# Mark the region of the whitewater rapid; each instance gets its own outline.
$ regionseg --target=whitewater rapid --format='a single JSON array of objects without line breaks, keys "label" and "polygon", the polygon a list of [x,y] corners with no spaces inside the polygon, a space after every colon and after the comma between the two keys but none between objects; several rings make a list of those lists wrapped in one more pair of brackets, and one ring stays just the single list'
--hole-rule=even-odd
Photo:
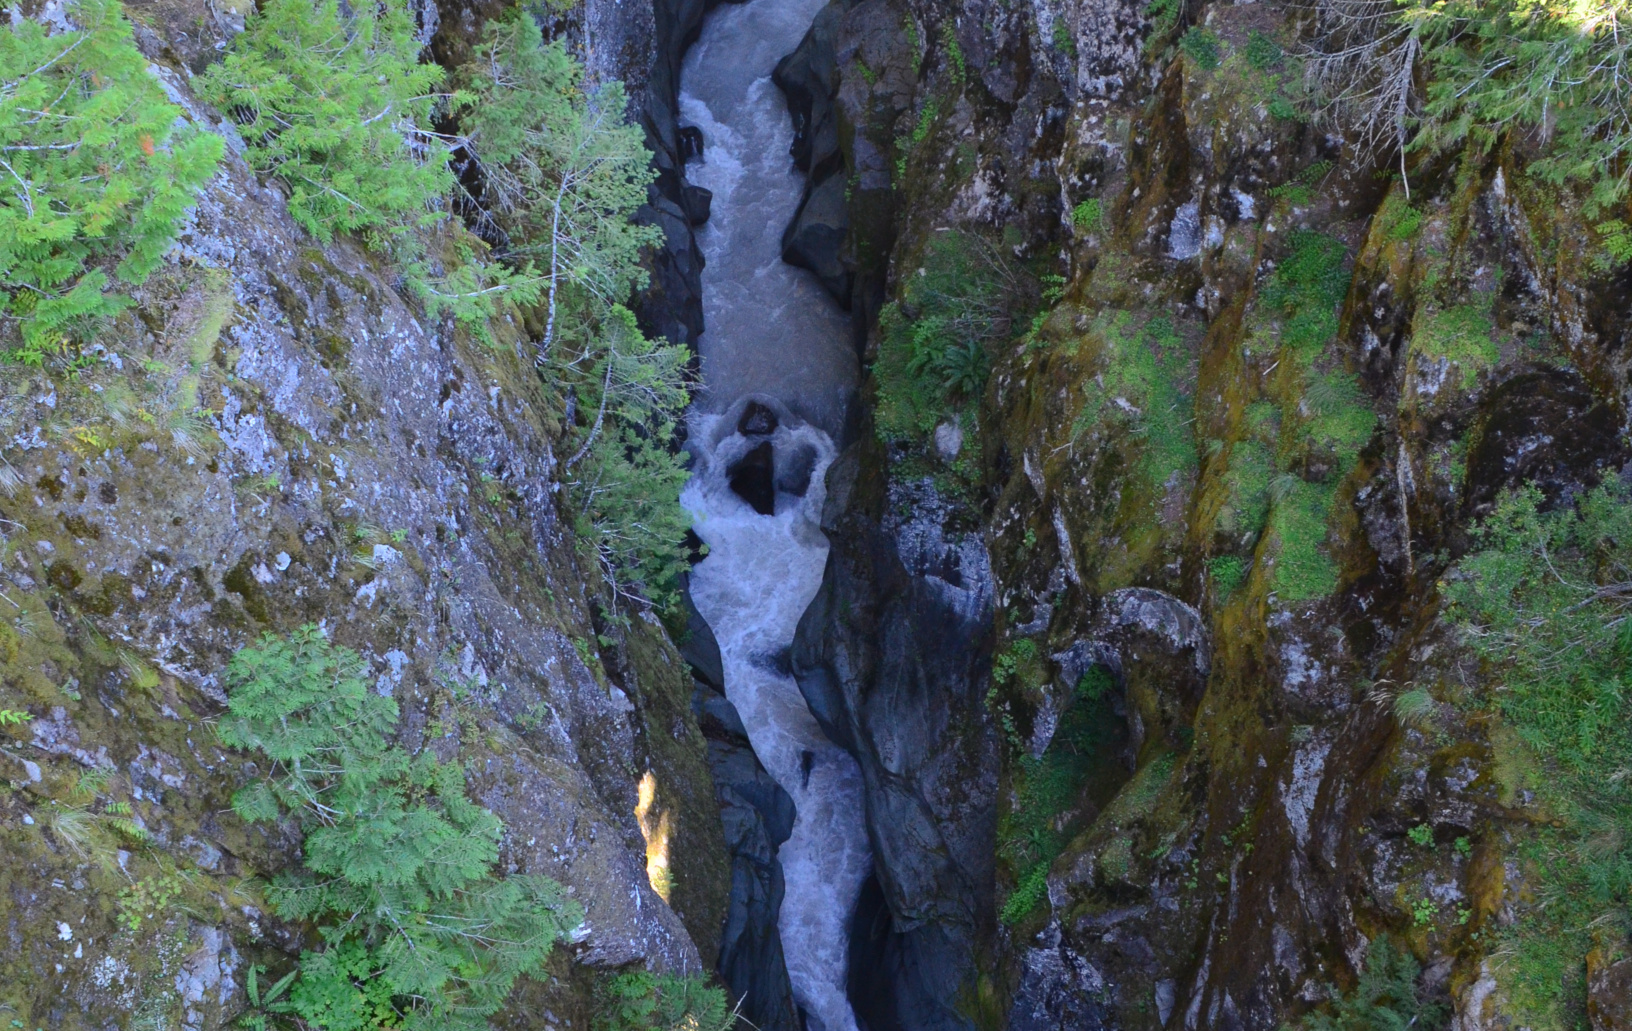
[{"label": "whitewater rapid", "polygon": [[696,414],[690,427],[697,467],[682,499],[710,553],[690,574],[693,602],[715,632],[722,654],[726,695],[738,711],[760,762],[794,800],[797,814],[791,837],[779,850],[786,885],[779,923],[789,975],[797,1003],[805,1010],[810,1031],[857,1031],[846,993],[849,919],[872,860],[864,827],[861,772],[852,756],[826,739],[785,664],[800,617],[820,586],[829,546],[817,523],[825,495],[823,476],[835,453],[827,434],[798,420],[770,397],[760,397],[761,402],[779,410],[782,422],[771,437],[778,478],[799,489],[808,475],[804,496],[779,489],[773,515],[761,515],[729,488],[727,469],[766,437],[744,437],[735,427],[745,399],[723,414]]},{"label": "whitewater rapid", "polygon": [[[824,477],[860,375],[845,313],[810,274],[781,261],[781,235],[797,208],[804,181],[788,154],[794,133],[785,101],[770,76],[778,60],[795,49],[826,0],[752,0],[718,6],[707,18],[681,69],[681,122],[702,129],[705,156],[687,167],[688,180],[713,191],[711,220],[697,232],[705,263],[702,276],[705,329],[698,342],[703,385],[687,424],[695,471],[682,499],[710,553],[690,574],[691,597],[721,645],[726,696],[738,710],[759,760],[796,803],[793,835],[780,848],[785,887],[779,923],[791,987],[811,1031],[857,1031],[847,996],[849,922],[872,861],[865,830],[861,774],[853,758],[826,739],[785,664],[798,622],[820,586],[829,546],[818,525],[825,493]],[[762,515],[729,488],[728,467],[768,438],[780,483],[772,515]],[[752,398],[778,415],[774,433],[747,437],[738,431],[740,414]]]}]

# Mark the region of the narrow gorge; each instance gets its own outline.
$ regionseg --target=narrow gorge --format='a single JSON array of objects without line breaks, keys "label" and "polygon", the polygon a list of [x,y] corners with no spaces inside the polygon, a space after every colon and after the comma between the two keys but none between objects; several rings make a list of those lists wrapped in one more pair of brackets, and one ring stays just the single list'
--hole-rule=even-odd
[{"label": "narrow gorge", "polygon": [[518,5],[498,0],[17,0],[0,30],[0,1019],[17,1031],[741,1031],[1632,1031],[1632,185],[1627,0],[564,0]]}]

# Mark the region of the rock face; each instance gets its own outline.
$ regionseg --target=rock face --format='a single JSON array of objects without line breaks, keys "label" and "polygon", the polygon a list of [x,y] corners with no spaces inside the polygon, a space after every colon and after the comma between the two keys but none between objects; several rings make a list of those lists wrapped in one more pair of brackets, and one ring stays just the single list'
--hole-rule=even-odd
[{"label": "rock face", "polygon": [[[831,738],[855,753],[864,774],[869,838],[874,852],[880,906],[852,940],[852,969],[872,978],[865,998],[853,1000],[870,1027],[962,1027],[955,1000],[976,982],[976,945],[992,918],[995,769],[993,728],[979,701],[988,674],[992,581],[980,539],[945,528],[947,508],[928,484],[901,486],[888,496],[881,481],[864,476],[865,446],[842,455],[828,474],[829,506],[823,524],[833,547],[821,590],[802,619],[790,660],[808,704]],[[905,522],[890,515],[910,511]]]},{"label": "rock face", "polygon": [[[1627,280],[1595,269],[1581,228],[1524,188],[1523,154],[1470,152],[1411,172],[1412,233],[1392,222],[1408,198],[1341,136],[1265,117],[1239,63],[1212,70],[1168,47],[1134,3],[834,2],[776,71],[799,131],[793,153],[810,184],[784,239],[787,256],[848,297],[880,406],[901,403],[881,374],[888,336],[920,318],[904,285],[925,272],[935,233],[976,232],[1063,278],[1027,337],[988,349],[992,376],[920,434],[868,425],[829,475],[830,569],[790,657],[813,713],[863,767],[876,872],[853,921],[851,999],[869,1028],[1280,1028],[1326,998],[1324,985],[1351,986],[1375,938],[1407,942],[1423,970],[1415,990],[1448,1006],[1462,1030],[1536,1024],[1493,945],[1533,905],[1536,876],[1520,847],[1544,813],[1513,773],[1514,742],[1475,714],[1480,673],[1449,631],[1438,581],[1505,490],[1531,482],[1559,506],[1625,466]],[[1276,380],[1285,312],[1266,298],[1307,233],[1332,241],[1348,292],[1332,300],[1316,379]],[[1567,988],[1571,1018],[1620,1027],[1625,943],[1617,941]],[[1211,5],[1188,13],[1233,55],[1292,16],[1280,7]],[[1284,459],[1279,428],[1338,410],[1326,388],[1350,374],[1352,437]],[[1298,577],[1295,534],[1268,514],[1294,491],[1319,490],[1322,507],[1309,537],[1319,576]],[[1444,311],[1482,304],[1478,354],[1434,344]],[[1118,361],[1143,352],[1168,365],[1173,394],[1154,399]],[[1089,731],[1110,762],[1048,765]],[[1071,769],[1067,800],[1041,801],[1033,777]],[[1297,176],[1313,166],[1327,177],[1303,196]]]},{"label": "rock face", "polygon": [[[4,705],[33,714],[0,742],[19,789],[0,799],[1,921],[10,930],[0,965],[0,1007],[32,1027],[107,1028],[147,1019],[155,1025],[214,1029],[244,1010],[247,965],[283,971],[313,939],[270,915],[252,885],[298,859],[297,842],[275,826],[243,824],[230,810],[232,792],[260,773],[251,757],[222,749],[211,729],[225,702],[220,671],[235,650],[311,621],[362,656],[375,687],[403,708],[402,744],[464,765],[472,797],[505,821],[501,869],[549,875],[565,884],[588,914],[576,945],[558,950],[555,981],[528,990],[570,1024],[587,1017],[588,982],[573,970],[627,966],[701,974],[715,963],[733,875],[685,667],[654,616],[614,609],[555,503],[557,417],[524,352],[520,319],[498,326],[502,347],[483,346],[450,324],[427,324],[366,252],[346,242],[322,248],[293,225],[276,190],[260,184],[231,149],[167,264],[136,296],[137,308],[100,338],[107,358],[67,385],[14,365],[5,366],[0,428],[6,465],[22,478],[0,493],[0,525],[7,539],[0,590],[20,621],[0,632]],[[213,414],[206,422],[107,424],[103,397],[123,392],[132,362],[169,367]],[[647,876],[649,846],[634,815],[639,781],[655,780],[652,816],[668,822],[675,878],[664,900]],[[159,76],[199,124],[236,137],[190,97],[187,70],[167,41],[145,28],[139,37]],[[73,830],[109,806],[126,807],[145,844],[111,847]],[[120,891],[158,882],[169,863],[189,876],[182,897],[121,917]],[[647,61],[639,28],[618,29],[629,48],[598,67],[623,74]],[[605,46],[616,4],[575,12]],[[482,12],[443,10],[443,29]]]}]

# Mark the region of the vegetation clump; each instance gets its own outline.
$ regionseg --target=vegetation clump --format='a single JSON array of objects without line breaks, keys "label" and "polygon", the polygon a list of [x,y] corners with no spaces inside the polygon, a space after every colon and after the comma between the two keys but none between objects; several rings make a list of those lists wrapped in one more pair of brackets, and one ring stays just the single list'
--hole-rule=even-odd
[{"label": "vegetation clump", "polygon": [[53,33],[35,19],[15,18],[0,31],[0,170],[0,336],[4,357],[36,366],[69,353],[99,322],[128,306],[131,300],[114,285],[138,286],[158,267],[202,185],[212,177],[223,148],[220,138],[184,122],[182,109],[169,101],[134,42],[131,27],[113,0],[78,0],[64,12],[70,28]]},{"label": "vegetation clump", "polygon": [[1613,481],[1571,502],[1550,506],[1534,486],[1507,495],[1475,533],[1476,548],[1446,575],[1443,589],[1464,640],[1495,681],[1487,700],[1547,772],[1533,787],[1558,827],[1539,831],[1521,851],[1541,897],[1514,926],[1498,931],[1503,939],[1500,974],[1516,1020],[1536,1027],[1566,1027],[1584,1023],[1585,987],[1581,961],[1600,935],[1623,940],[1632,932],[1632,851],[1632,802],[1624,771],[1632,767],[1632,698],[1625,686],[1632,650],[1632,493]]},{"label": "vegetation clump", "polygon": [[891,440],[919,439],[940,421],[978,399],[991,367],[989,349],[1008,339],[1026,287],[1022,274],[989,243],[970,233],[947,231],[931,236],[918,272],[905,278],[900,300],[887,305],[880,315],[881,343],[874,373],[880,388],[876,414],[880,435]]},{"label": "vegetation clump", "polygon": [[556,942],[565,939],[582,920],[581,910],[556,882],[537,875],[494,875],[503,826],[493,814],[468,800],[461,766],[441,763],[427,750],[414,755],[391,742],[399,712],[395,701],[373,691],[359,657],[308,625],[284,640],[269,636],[234,656],[224,676],[230,701],[218,731],[223,745],[257,752],[269,762],[269,775],[237,792],[233,809],[248,822],[292,821],[303,836],[301,867],[278,874],[266,899],[281,917],[318,924],[324,945],[304,953],[286,996],[265,1003],[269,1014],[294,1016],[307,1027],[344,1031],[400,1026],[477,1031],[502,1006],[517,978],[538,968]]},{"label": "vegetation clump", "polygon": [[1073,827],[1061,824],[1060,818],[1078,805],[1083,790],[1110,749],[1102,706],[1115,684],[1109,671],[1098,665],[1091,667],[1080,680],[1042,756],[1020,755],[1014,774],[1013,804],[1000,820],[997,851],[1017,873],[1016,886],[1002,906],[1000,918],[1012,925],[1026,918],[1046,896],[1046,883],[1049,866],[1069,842]]},{"label": "vegetation clump", "polygon": [[1186,389],[1195,360],[1169,318],[1159,316],[1135,328],[1131,314],[1114,312],[1099,316],[1091,330],[1103,343],[1101,372],[1087,394],[1072,427],[1073,438],[1080,438],[1100,427],[1112,427],[1141,441],[1139,466],[1151,486],[1161,487],[1176,473],[1192,471],[1198,462],[1193,427],[1193,401]]},{"label": "vegetation clump", "polygon": [[1335,997],[1329,1008],[1312,1011],[1295,1024],[1297,1031],[1402,1031],[1407,1028],[1436,1031],[1444,1026],[1449,1015],[1447,1007],[1437,1001],[1423,998],[1417,984],[1420,968],[1409,952],[1399,949],[1385,936],[1378,936],[1368,947],[1366,961],[1354,990]]}]

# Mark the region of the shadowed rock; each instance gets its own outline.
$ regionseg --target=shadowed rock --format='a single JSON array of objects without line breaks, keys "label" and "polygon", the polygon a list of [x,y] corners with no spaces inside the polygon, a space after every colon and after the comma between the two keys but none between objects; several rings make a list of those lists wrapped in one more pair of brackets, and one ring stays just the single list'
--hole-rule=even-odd
[{"label": "shadowed rock", "polygon": [[733,492],[745,500],[761,515],[773,515],[775,510],[774,454],[772,444],[765,440],[728,468],[729,484]]}]

